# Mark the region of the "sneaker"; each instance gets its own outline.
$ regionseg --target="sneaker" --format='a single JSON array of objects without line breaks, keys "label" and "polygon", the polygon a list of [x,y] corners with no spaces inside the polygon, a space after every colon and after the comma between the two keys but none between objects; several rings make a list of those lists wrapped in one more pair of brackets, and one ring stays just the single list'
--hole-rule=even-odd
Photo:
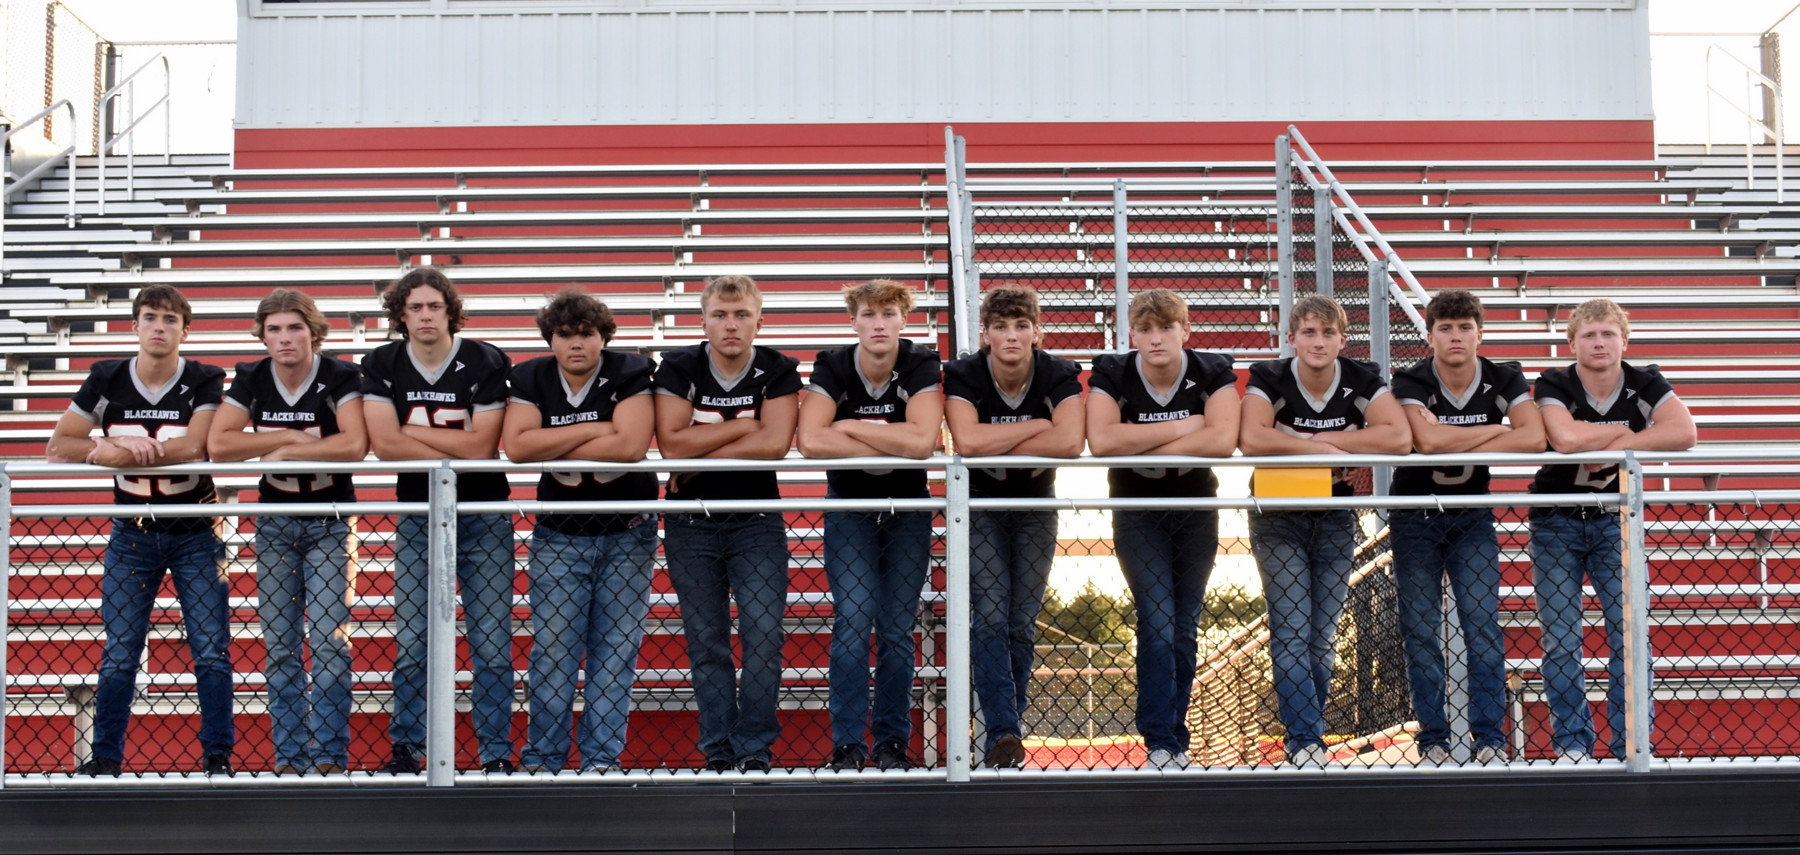
[{"label": "sneaker", "polygon": [[480,771],[487,774],[501,774],[510,775],[516,771],[516,765],[508,758],[498,758],[482,764]]},{"label": "sneaker", "polygon": [[1149,752],[1147,764],[1150,768],[1159,769],[1185,769],[1191,766],[1192,762],[1186,752],[1176,752],[1163,749],[1154,749]]},{"label": "sneaker", "polygon": [[1424,748],[1420,755],[1419,764],[1429,766],[1445,766],[1451,764],[1451,755],[1448,747],[1441,745],[1429,745]]},{"label": "sneaker", "polygon": [[1324,745],[1312,744],[1303,747],[1289,755],[1288,762],[1296,768],[1323,768],[1330,762],[1330,754]]},{"label": "sneaker", "polygon": [[760,757],[752,757],[742,761],[738,766],[738,771],[746,773],[755,772],[760,772],[765,773],[770,772],[772,767],[769,759]]},{"label": "sneaker", "polygon": [[424,758],[415,755],[411,746],[402,744],[394,744],[392,751],[392,755],[389,761],[377,769],[378,773],[395,774],[419,774],[422,770],[422,762]]},{"label": "sneaker", "polygon": [[214,753],[203,756],[202,774],[209,776],[221,776],[231,777],[235,774],[231,760],[231,755],[227,753]]},{"label": "sneaker", "polygon": [[1588,761],[1592,759],[1589,753],[1578,748],[1570,748],[1559,753],[1555,758],[1555,762],[1562,763],[1578,763]]},{"label": "sneaker", "polygon": [[867,765],[867,749],[862,743],[853,743],[837,746],[823,768],[832,771],[859,771]]},{"label": "sneaker", "polygon": [[1025,753],[1020,737],[1012,735],[1004,735],[999,738],[987,752],[984,763],[987,767],[996,769],[1005,768],[1017,769],[1024,767]]},{"label": "sneaker", "polygon": [[1503,765],[1507,763],[1507,757],[1503,748],[1496,746],[1481,746],[1476,750],[1474,761],[1477,765],[1488,766]]},{"label": "sneaker", "polygon": [[122,773],[121,761],[99,758],[94,758],[78,765],[73,774],[81,776],[94,777],[104,776],[119,777]]},{"label": "sneaker", "polygon": [[899,740],[885,740],[877,744],[873,755],[872,764],[881,771],[904,771],[909,770],[914,766],[907,755],[905,746]]},{"label": "sneaker", "polygon": [[580,771],[583,773],[601,773],[624,772],[622,765],[616,762],[609,763],[599,763],[583,766]]},{"label": "sneaker", "polygon": [[312,771],[317,774],[322,775],[331,775],[344,774],[347,768],[342,764],[331,762],[323,762],[314,766]]},{"label": "sneaker", "polygon": [[703,767],[703,771],[720,772],[729,772],[734,770],[734,764],[730,760],[719,758],[712,758],[707,760]]}]

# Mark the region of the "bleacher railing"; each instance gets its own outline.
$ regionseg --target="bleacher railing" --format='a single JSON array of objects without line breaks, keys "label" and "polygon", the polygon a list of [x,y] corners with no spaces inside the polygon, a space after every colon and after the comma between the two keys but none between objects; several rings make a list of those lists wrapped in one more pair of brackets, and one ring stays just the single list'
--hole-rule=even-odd
[{"label": "bleacher railing", "polygon": [[[968,470],[987,466],[1140,467],[1208,465],[1217,468],[1418,465],[1422,458],[1367,455],[1209,460],[1175,457],[1049,459],[936,457],[928,460],[649,461],[629,465],[484,461],[336,464],[195,464],[144,471],[163,478],[203,472],[223,479],[348,470],[375,487],[391,472],[431,473],[431,502],[316,505],[127,506],[20,501],[29,494],[97,493],[114,471],[79,465],[12,463],[0,470],[0,504],[6,512],[0,616],[4,786],[380,786],[763,781],[984,780],[1056,777],[1320,773],[1284,766],[1266,644],[1269,599],[1285,595],[1229,565],[1249,515],[1329,509],[1437,512],[1494,507],[1500,569],[1498,617],[1506,648],[1508,762],[1491,767],[1468,764],[1468,745],[1438,770],[1497,775],[1518,768],[1641,772],[1718,761],[1732,768],[1792,767],[1800,747],[1787,710],[1800,698],[1800,651],[1792,645],[1794,615],[1800,611],[1800,491],[1646,491],[1646,484],[1731,469],[1735,475],[1790,473],[1800,453],[1731,452],[1437,455],[1431,465],[1494,465],[1497,479],[1519,478],[1545,463],[1619,464],[1622,473],[1617,494],[1408,497],[981,500],[967,495]],[[792,625],[780,707],[787,730],[771,772],[696,772],[686,670],[676,649],[679,601],[660,586],[648,593],[647,642],[636,672],[630,735],[621,770],[503,775],[473,772],[465,711],[473,686],[456,620],[454,514],[505,514],[513,521],[512,576],[523,580],[520,518],[545,511],[683,514],[782,513],[795,558],[785,614]],[[388,662],[371,649],[358,661],[350,772],[331,775],[272,774],[262,674],[241,666],[233,677],[239,773],[231,778],[194,774],[192,681],[170,599],[154,603],[151,652],[133,706],[137,721],[123,779],[72,776],[92,723],[93,666],[99,638],[94,578],[105,540],[91,520],[154,517],[224,515],[234,652],[240,664],[262,661],[246,521],[265,514],[362,517],[361,558],[374,566],[393,561],[391,515],[424,514],[431,520],[427,756],[434,759],[422,776],[366,772],[386,758],[387,736],[375,729],[389,708]],[[832,745],[820,728],[824,677],[817,646],[834,604],[819,586],[816,512],[932,513],[932,571],[926,586],[912,714],[917,770],[813,772]],[[1219,562],[1201,620],[1189,721],[1191,768],[1149,768],[1132,719],[1137,689],[1128,609],[1147,607],[1104,589],[1118,548],[1105,531],[1114,511],[1211,510],[1221,515]],[[979,768],[982,730],[971,686],[969,559],[972,511],[1055,510],[1060,522],[1058,572],[1086,579],[1053,595],[1041,616],[1024,770]],[[1598,762],[1558,763],[1548,730],[1533,581],[1533,509],[1616,519],[1618,567],[1624,580],[1617,615],[1591,592],[1573,609],[1587,639],[1579,666],[1604,710],[1608,649],[1595,632],[1610,621],[1621,634],[1624,740],[1615,754],[1606,715],[1596,715]],[[1363,514],[1336,647],[1338,664],[1324,713],[1331,774],[1377,774],[1417,768],[1416,725],[1395,633],[1392,563],[1380,514]],[[597,503],[457,502],[455,478],[478,472],[778,470],[791,485],[824,468],[925,468],[943,479],[941,497],[888,501],[790,497],[778,501]],[[351,601],[353,641],[380,648],[395,600],[377,571]],[[1467,677],[1453,654],[1447,664],[1450,720],[1467,721]],[[524,615],[530,604],[516,580],[514,608]],[[515,705],[515,733],[524,733],[523,700]],[[1461,642],[1453,629],[1442,640],[1453,651]]]}]

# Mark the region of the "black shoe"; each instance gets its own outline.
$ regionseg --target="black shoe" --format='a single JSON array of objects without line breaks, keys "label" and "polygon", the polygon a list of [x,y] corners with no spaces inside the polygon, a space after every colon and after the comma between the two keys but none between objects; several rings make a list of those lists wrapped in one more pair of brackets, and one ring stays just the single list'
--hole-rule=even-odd
[{"label": "black shoe", "polygon": [[999,738],[987,752],[984,764],[990,768],[1020,768],[1024,765],[1025,753],[1020,737],[1008,734]]},{"label": "black shoe", "polygon": [[415,756],[411,746],[403,744],[394,744],[392,751],[392,755],[389,761],[377,769],[378,773],[395,774],[419,774],[422,770],[422,758]]},{"label": "black shoe", "polygon": [[105,776],[118,777],[122,774],[121,761],[98,758],[93,758],[79,765],[74,772],[75,775],[94,777]]},{"label": "black shoe", "polygon": [[514,773],[516,768],[511,759],[500,758],[484,763],[481,767],[481,772],[488,774],[505,774],[509,775]]},{"label": "black shoe", "polygon": [[836,747],[824,768],[833,771],[859,771],[867,765],[867,750],[862,743],[851,743]]},{"label": "black shoe", "polygon": [[202,774],[209,776],[223,776],[230,777],[235,775],[232,765],[232,756],[227,753],[215,753],[204,755]]},{"label": "black shoe", "polygon": [[772,767],[770,760],[759,757],[752,757],[741,762],[738,767],[738,771],[743,772],[770,772]]},{"label": "black shoe", "polygon": [[876,746],[873,757],[873,766],[882,771],[903,771],[911,769],[913,765],[907,755],[905,746],[897,740],[884,740]]},{"label": "black shoe", "polygon": [[712,758],[707,760],[703,768],[704,771],[719,772],[729,772],[734,770],[734,764],[729,760],[718,758]]}]

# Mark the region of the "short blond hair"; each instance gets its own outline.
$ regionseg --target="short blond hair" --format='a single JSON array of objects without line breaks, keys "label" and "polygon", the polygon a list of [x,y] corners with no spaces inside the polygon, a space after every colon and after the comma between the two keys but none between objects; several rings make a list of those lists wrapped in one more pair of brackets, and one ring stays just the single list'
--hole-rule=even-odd
[{"label": "short blond hair", "polygon": [[1140,292],[1132,298],[1128,311],[1128,323],[1134,328],[1144,322],[1168,324],[1190,322],[1188,303],[1178,294],[1170,289],[1151,289]]},{"label": "short blond hair", "polygon": [[917,304],[913,289],[899,282],[889,279],[873,279],[865,282],[846,284],[842,290],[848,312],[854,317],[861,307],[897,306],[905,313],[910,313]]},{"label": "short blond hair", "polygon": [[703,313],[714,299],[750,301],[760,310],[763,300],[761,291],[753,279],[745,275],[723,275],[708,280],[701,294],[700,301]]},{"label": "short blond hair", "polygon": [[1333,297],[1317,294],[1309,294],[1294,302],[1288,322],[1288,334],[1297,334],[1305,319],[1310,317],[1334,325],[1339,333],[1347,335],[1349,323],[1347,314],[1341,305]]},{"label": "short blond hair", "polygon": [[1567,324],[1567,338],[1572,344],[1582,324],[1600,322],[1613,322],[1619,326],[1622,338],[1629,339],[1630,326],[1627,312],[1614,301],[1604,298],[1596,298],[1584,302],[1571,312]]}]

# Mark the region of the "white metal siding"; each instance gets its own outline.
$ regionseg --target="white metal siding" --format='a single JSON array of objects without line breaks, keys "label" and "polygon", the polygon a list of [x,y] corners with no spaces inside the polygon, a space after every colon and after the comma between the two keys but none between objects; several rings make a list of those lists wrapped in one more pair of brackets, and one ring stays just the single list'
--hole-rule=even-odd
[{"label": "white metal siding", "polygon": [[882,2],[825,4],[791,0],[668,9],[656,0],[561,2],[296,3],[264,6],[243,0],[237,120],[238,127],[881,122],[975,122],[1650,119],[1647,3],[1642,0],[1338,2],[1216,0],[1179,6],[1099,2],[1080,8]]}]

